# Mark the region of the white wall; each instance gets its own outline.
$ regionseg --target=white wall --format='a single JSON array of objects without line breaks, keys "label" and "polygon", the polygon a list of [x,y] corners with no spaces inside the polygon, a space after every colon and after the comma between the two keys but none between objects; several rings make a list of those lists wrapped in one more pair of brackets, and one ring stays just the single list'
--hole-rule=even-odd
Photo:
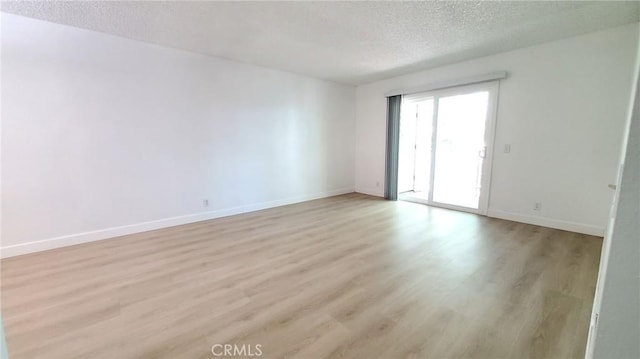
[{"label": "white wall", "polygon": [[[606,359],[615,358],[640,358],[640,288],[640,118],[640,93],[638,89],[640,83],[636,82],[633,105],[631,109],[626,151],[623,155],[624,163],[615,218],[610,238],[605,238],[605,243],[609,245],[603,252],[600,276],[596,293],[595,311],[599,314],[595,334],[593,357]],[[640,52],[637,58],[636,71],[640,68]]]},{"label": "white wall", "polygon": [[[603,234],[613,193],[606,185],[615,182],[631,87],[639,25],[634,24],[451,65],[364,85],[357,88],[356,127],[356,191],[382,196],[384,183],[386,107],[385,91],[413,87],[502,70],[509,71],[509,78],[501,82],[489,209],[489,215],[536,224],[599,235]],[[511,154],[506,154],[501,151],[505,144],[511,144]],[[534,202],[542,202],[542,211],[533,211]]]},{"label": "white wall", "polygon": [[[352,191],[354,186],[355,88],[275,70],[238,63],[3,13],[2,18],[2,234],[3,256],[7,256],[155,228]],[[211,202],[208,208],[202,207],[205,198]]]}]

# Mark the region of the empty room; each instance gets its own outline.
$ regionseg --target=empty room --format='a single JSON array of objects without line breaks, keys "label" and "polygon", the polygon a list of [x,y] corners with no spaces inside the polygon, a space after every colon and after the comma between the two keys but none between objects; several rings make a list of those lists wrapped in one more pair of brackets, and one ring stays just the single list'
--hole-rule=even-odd
[{"label": "empty room", "polygon": [[640,2],[594,1],[411,1],[299,1],[0,1],[0,308],[0,359],[137,358],[604,358],[640,358],[640,103],[638,97]]}]

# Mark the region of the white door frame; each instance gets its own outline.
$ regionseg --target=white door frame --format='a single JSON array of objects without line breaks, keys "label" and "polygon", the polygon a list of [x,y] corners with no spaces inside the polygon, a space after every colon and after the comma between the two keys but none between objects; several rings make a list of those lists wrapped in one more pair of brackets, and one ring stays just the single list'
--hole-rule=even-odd
[{"label": "white door frame", "polygon": [[[409,201],[421,203],[433,206],[485,215],[487,214],[491,187],[491,182],[492,166],[494,151],[495,131],[497,119],[497,109],[499,89],[499,81],[487,82],[444,89],[409,95],[406,96],[407,100],[414,101],[421,99],[428,99],[433,98],[434,102],[433,109],[431,151],[431,164],[429,190],[428,200],[406,196],[403,198]],[[439,98],[444,97],[467,94],[484,90],[488,91],[489,95],[484,140],[486,148],[482,169],[481,189],[478,209],[464,207],[446,204],[433,201],[433,182],[435,174],[435,158],[437,150],[436,142]],[[404,102],[405,96],[402,97]]]}]

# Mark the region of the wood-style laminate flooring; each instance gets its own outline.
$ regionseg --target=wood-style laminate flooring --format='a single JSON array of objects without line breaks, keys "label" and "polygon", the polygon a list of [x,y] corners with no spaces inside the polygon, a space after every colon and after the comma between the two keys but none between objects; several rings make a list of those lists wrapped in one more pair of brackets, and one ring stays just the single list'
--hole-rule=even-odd
[{"label": "wood-style laminate flooring", "polygon": [[350,194],[11,258],[2,261],[2,309],[10,358],[216,358],[210,351],[213,344],[251,345],[252,355],[260,344],[263,358],[583,358],[601,249],[601,238],[402,202],[393,202],[358,194]]}]

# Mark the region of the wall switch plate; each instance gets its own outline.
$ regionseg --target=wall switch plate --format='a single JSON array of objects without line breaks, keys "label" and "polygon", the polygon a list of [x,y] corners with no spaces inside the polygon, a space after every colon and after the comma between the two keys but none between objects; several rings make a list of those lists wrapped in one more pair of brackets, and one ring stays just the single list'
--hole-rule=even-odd
[{"label": "wall switch plate", "polygon": [[533,210],[536,211],[540,211],[541,209],[541,204],[540,202],[536,202],[534,205],[534,206]]},{"label": "wall switch plate", "polygon": [[511,145],[509,144],[505,144],[504,147],[504,153],[510,153],[511,151]]},{"label": "wall switch plate", "polygon": [[203,207],[207,207],[209,206],[209,202],[208,199],[204,199],[203,202]]}]

